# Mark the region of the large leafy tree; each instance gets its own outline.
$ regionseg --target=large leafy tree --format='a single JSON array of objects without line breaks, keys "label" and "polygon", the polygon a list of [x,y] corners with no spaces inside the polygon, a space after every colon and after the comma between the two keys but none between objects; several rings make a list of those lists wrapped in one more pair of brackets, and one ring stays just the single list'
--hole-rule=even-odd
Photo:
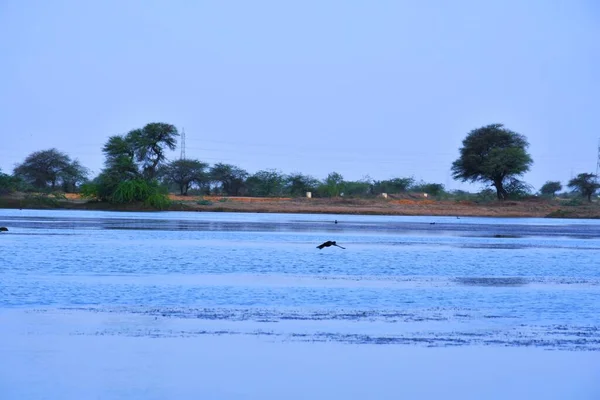
[{"label": "large leafy tree", "polygon": [[576,192],[579,192],[591,202],[591,197],[596,191],[596,190],[600,189],[600,185],[595,174],[586,173],[579,174],[568,182],[567,186]]},{"label": "large leafy tree", "polygon": [[463,181],[488,183],[495,187],[498,199],[507,199],[507,193],[505,186],[506,180],[519,176],[528,171],[533,161],[527,150],[529,144],[524,136],[507,129],[501,124],[492,124],[471,131],[463,141],[463,145],[460,149],[460,157],[452,165],[452,173],[454,178]]},{"label": "large leafy tree", "polygon": [[142,128],[133,130],[125,135],[117,135],[111,136],[103,147],[103,151],[106,157],[105,163],[106,169],[113,174],[118,173],[124,180],[139,177],[150,180],[155,178],[159,168],[166,160],[166,149],[175,150],[177,142],[176,138],[179,134],[173,125],[164,123],[149,123]]},{"label": "large leafy tree", "polygon": [[166,160],[166,149],[174,150],[176,146],[177,129],[172,125],[164,123],[149,123],[142,128],[133,130],[125,135],[115,135],[110,137],[102,149],[105,156],[105,167],[94,181],[83,188],[83,195],[115,203],[125,203],[141,201],[155,208],[165,208],[169,203],[166,189],[160,186],[156,178],[159,170]]},{"label": "large leafy tree", "polygon": [[88,170],[80,164],[77,160],[73,160],[66,154],[54,148],[52,149],[37,151],[27,156],[23,163],[18,164],[14,169],[13,175],[28,183],[37,189],[49,189],[54,190],[62,185],[66,188],[72,187],[84,181],[88,174]]},{"label": "large leafy tree", "polygon": [[187,195],[188,191],[192,184],[203,185],[209,181],[208,173],[207,172],[208,164],[194,159],[179,159],[166,164],[159,172],[165,182],[176,184],[179,188],[181,195]]},{"label": "large leafy tree", "polygon": [[248,172],[234,165],[221,163],[217,163],[212,166],[210,170],[210,176],[212,181],[217,183],[224,194],[231,196],[238,196],[244,185],[245,180],[248,176]]}]

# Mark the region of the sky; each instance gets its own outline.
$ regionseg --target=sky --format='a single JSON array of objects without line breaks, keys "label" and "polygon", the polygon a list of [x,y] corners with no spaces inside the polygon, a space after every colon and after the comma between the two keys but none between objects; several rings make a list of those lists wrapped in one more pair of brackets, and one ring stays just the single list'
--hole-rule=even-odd
[{"label": "sky", "polygon": [[[103,168],[102,146],[110,135],[123,134],[152,122],[167,122],[186,132],[186,156],[210,163],[232,163],[252,173],[264,169],[277,169],[284,173],[301,172],[322,179],[335,170],[348,180],[406,177],[443,184],[449,189],[479,190],[480,186],[453,181],[450,169],[468,132],[494,122],[526,136],[534,163],[523,179],[537,190],[547,180],[566,182],[577,173],[596,171],[600,141],[600,4],[594,0],[478,0],[366,1],[340,0],[266,1],[120,0],[88,1],[66,0],[0,0],[0,170],[9,172],[30,153],[54,147],[81,161],[95,176]],[[180,157],[180,150],[168,154],[171,160]]]}]

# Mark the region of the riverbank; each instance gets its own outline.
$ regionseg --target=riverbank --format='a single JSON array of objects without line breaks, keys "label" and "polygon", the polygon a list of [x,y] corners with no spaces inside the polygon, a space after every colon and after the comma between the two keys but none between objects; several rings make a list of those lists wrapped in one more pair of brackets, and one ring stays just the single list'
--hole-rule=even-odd
[{"label": "riverbank", "polygon": [[[407,195],[403,198],[352,199],[338,198],[329,199],[315,198],[269,198],[194,196],[183,196],[171,195],[172,204],[167,210],[172,211],[278,213],[343,214],[382,215],[402,215],[504,217],[569,218],[600,218],[600,204],[574,201],[535,199],[520,201],[494,201],[478,203],[470,201],[434,200]],[[116,211],[155,211],[141,204],[117,205],[83,199],[75,194],[68,194],[64,197],[35,196],[22,194],[0,195],[0,208],[105,210]]]}]

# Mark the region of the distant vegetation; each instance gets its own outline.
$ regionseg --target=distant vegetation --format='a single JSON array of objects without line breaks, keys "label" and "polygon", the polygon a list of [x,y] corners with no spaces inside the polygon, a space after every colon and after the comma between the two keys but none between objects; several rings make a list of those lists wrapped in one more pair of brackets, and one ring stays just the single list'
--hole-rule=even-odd
[{"label": "distant vegetation", "polygon": [[34,193],[52,201],[64,193],[78,192],[86,198],[118,204],[137,203],[141,202],[152,208],[165,209],[171,204],[167,193],[177,193],[181,195],[200,195],[274,197],[304,197],[308,191],[315,197],[375,198],[385,193],[392,196],[413,193],[427,194],[428,198],[462,201],[488,202],[493,200],[522,199],[534,196],[572,198],[577,195],[590,201],[600,187],[596,174],[581,173],[566,184],[572,191],[560,193],[563,185],[558,181],[547,181],[536,194],[534,187],[519,179],[534,163],[527,150],[529,145],[525,136],[504,128],[502,124],[492,124],[470,131],[463,141],[457,160],[451,165],[452,176],[458,180],[485,184],[481,192],[448,191],[443,184],[417,181],[412,177],[400,176],[385,180],[377,180],[367,176],[357,181],[348,181],[338,172],[331,172],[322,180],[297,172],[286,174],[276,169],[259,170],[252,174],[236,165],[221,163],[209,164],[197,159],[167,160],[165,151],[176,149],[179,133],[173,125],[164,123],[151,123],[122,135],[110,136],[102,149],[105,156],[104,169],[95,177],[90,179],[88,169],[82,166],[79,161],[56,149],[36,151],[15,167],[11,175],[0,172],[0,195],[16,192]]}]

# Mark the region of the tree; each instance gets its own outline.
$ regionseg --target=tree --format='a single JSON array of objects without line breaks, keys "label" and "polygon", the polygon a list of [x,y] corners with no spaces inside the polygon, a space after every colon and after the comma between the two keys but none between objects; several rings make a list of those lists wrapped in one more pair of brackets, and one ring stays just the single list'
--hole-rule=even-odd
[{"label": "tree", "polygon": [[521,199],[532,195],[534,188],[530,185],[525,182],[515,178],[511,176],[504,185],[505,189],[507,198],[514,199]]},{"label": "tree", "polygon": [[220,185],[221,191],[230,196],[235,196],[239,195],[241,190],[244,186],[244,182],[249,173],[244,170],[231,164],[217,163],[210,168],[210,179]]},{"label": "tree", "polygon": [[460,150],[460,157],[452,165],[452,171],[454,179],[459,179],[463,181],[477,182],[477,181],[490,183],[496,188],[497,199],[504,199],[508,196],[504,186],[505,180],[519,176],[527,172],[533,162],[526,149],[529,145],[524,136],[507,129],[501,124],[492,124],[471,131],[463,141],[463,146]]},{"label": "tree", "polygon": [[74,160],[61,172],[62,187],[63,191],[67,193],[76,191],[78,186],[84,183],[88,180],[89,171],[86,167],[82,166],[78,160]]},{"label": "tree", "polygon": [[105,167],[113,173],[121,174],[124,179],[133,179],[139,177],[152,180],[156,177],[160,165],[166,161],[165,149],[175,150],[176,146],[176,138],[179,134],[174,126],[166,123],[149,123],[142,128],[133,130],[125,135],[117,135],[111,136],[103,147],[103,151],[106,157]]},{"label": "tree", "polygon": [[103,147],[103,151],[105,155],[105,167],[99,175],[91,182],[82,186],[82,194],[87,197],[93,197],[101,200],[119,204],[142,201],[149,206],[160,209],[167,207],[169,203],[167,188],[160,186],[156,178],[161,165],[166,161],[165,149],[175,150],[176,145],[177,129],[172,125],[164,123],[149,123],[142,128],[133,130],[125,135],[117,135],[111,136]]},{"label": "tree", "polygon": [[560,182],[558,181],[548,181],[540,188],[540,193],[545,196],[554,197],[556,196],[556,192],[562,190],[562,186]]},{"label": "tree", "polygon": [[105,171],[109,170],[113,174],[119,175],[124,179],[130,179],[137,178],[140,174],[138,167],[135,160],[135,145],[132,137],[128,135],[124,136],[118,135],[114,135],[109,138],[102,150],[105,155]]},{"label": "tree", "polygon": [[127,141],[131,142],[135,151],[136,161],[141,164],[141,171],[144,177],[148,179],[155,178],[159,164],[166,160],[165,150],[167,148],[171,150],[175,150],[177,141],[176,137],[180,135],[174,125],[163,123],[149,123],[142,128],[131,131],[127,134]]},{"label": "tree", "polygon": [[397,193],[406,192],[414,183],[414,178],[410,177],[403,178],[395,178],[387,180],[379,181],[374,182],[374,191],[376,194],[385,193]]},{"label": "tree", "polygon": [[321,186],[320,185],[319,191],[323,193],[323,195],[330,197],[336,197],[340,195],[343,191],[344,185],[344,180],[342,175],[336,172],[331,172],[327,177]]},{"label": "tree", "polygon": [[269,169],[271,170],[261,170],[246,179],[246,186],[251,196],[261,196],[265,197],[270,196],[277,196],[281,195],[285,184],[285,176],[277,170]]},{"label": "tree", "polygon": [[285,188],[286,192],[293,196],[304,196],[307,192],[311,192],[315,191],[319,185],[319,181],[311,176],[300,174],[302,173],[292,173],[286,177]]},{"label": "tree", "polygon": [[568,182],[567,186],[572,189],[573,192],[579,192],[591,202],[591,197],[600,187],[600,183],[598,183],[596,174],[586,173],[579,174]]},{"label": "tree", "polygon": [[426,183],[422,181],[419,183],[411,186],[410,190],[414,192],[422,192],[435,197],[442,195],[445,191],[445,188],[443,184],[433,183]]},{"label": "tree", "polygon": [[81,165],[77,160],[72,160],[68,155],[53,148],[52,149],[39,151],[30,154],[23,162],[15,167],[13,175],[32,185],[34,188],[43,190],[49,188],[54,191],[58,186],[62,185],[67,188],[71,185],[73,189],[76,184],[84,181],[88,174],[88,170]]},{"label": "tree", "polygon": [[20,178],[9,175],[4,173],[0,170],[0,195],[8,194],[17,191],[23,191],[27,189],[26,185]]},{"label": "tree", "polygon": [[198,160],[188,159],[181,159],[170,162],[159,171],[159,175],[163,177],[163,180],[167,183],[175,183],[179,188],[181,195],[187,195],[189,188],[195,183],[200,186],[209,180],[206,170],[208,168],[208,164]]},{"label": "tree", "polygon": [[343,184],[344,195],[352,197],[363,197],[367,196],[371,194],[372,186],[370,182],[360,180],[358,181],[344,181]]}]

